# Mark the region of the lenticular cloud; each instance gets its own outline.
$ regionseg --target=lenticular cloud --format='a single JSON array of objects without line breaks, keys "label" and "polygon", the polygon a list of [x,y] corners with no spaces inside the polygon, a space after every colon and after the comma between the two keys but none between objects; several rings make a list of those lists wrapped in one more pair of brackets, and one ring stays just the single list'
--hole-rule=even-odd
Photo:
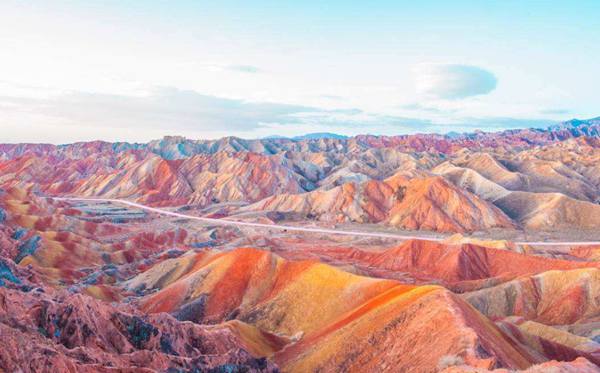
[{"label": "lenticular cloud", "polygon": [[415,70],[415,80],[418,93],[432,98],[443,99],[459,99],[479,95],[486,94],[494,90],[497,84],[497,78],[491,72],[475,66],[447,64],[424,64],[418,66]]}]

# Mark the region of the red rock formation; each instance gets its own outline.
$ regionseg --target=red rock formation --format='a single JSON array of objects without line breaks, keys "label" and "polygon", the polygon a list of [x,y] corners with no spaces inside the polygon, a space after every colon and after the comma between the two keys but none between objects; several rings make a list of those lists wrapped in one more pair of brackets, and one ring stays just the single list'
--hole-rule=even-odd
[{"label": "red rock formation", "polygon": [[[275,354],[275,361],[288,371],[304,371],[341,369],[349,371],[399,369],[418,366],[425,370],[435,369],[439,359],[446,354],[458,354],[474,366],[491,367],[497,364],[514,368],[524,368],[537,361],[525,351],[508,343],[496,326],[459,298],[443,288],[434,286],[409,286],[386,280],[375,280],[346,273],[322,264],[308,261],[288,262],[268,252],[251,249],[239,249],[228,253],[208,252],[185,256],[164,262],[128,282],[130,288],[162,289],[143,300],[141,308],[150,313],[167,311],[185,318],[193,318],[198,321],[219,322],[226,319],[236,318],[273,333],[299,338],[298,342],[290,345]],[[437,348],[432,351],[429,347],[433,342]],[[465,344],[456,343],[462,339]]]},{"label": "red rock formation", "polygon": [[326,221],[343,222],[349,221],[365,223],[377,223],[382,222],[388,225],[413,230],[431,230],[445,232],[460,232],[489,229],[495,227],[512,228],[516,227],[502,211],[471,193],[460,190],[440,177],[413,178],[409,179],[398,175],[381,182],[372,180],[358,185],[351,182],[324,192],[320,190],[308,193],[292,195],[287,194],[274,196],[242,209],[244,211],[272,211],[301,214],[310,218],[315,218]]},{"label": "red rock formation", "polygon": [[[578,358],[569,362],[562,362],[552,361],[533,366],[527,369],[518,371],[503,369],[495,369],[491,370],[485,369],[475,368],[463,365],[447,367],[439,372],[442,373],[512,373],[516,372],[529,373],[544,373],[548,372],[573,373],[596,373],[600,372],[600,368],[584,358]],[[460,360],[450,358],[450,361],[458,362],[460,365]]]},{"label": "red rock formation", "polygon": [[367,273],[381,277],[389,277],[394,278],[394,274],[403,273],[408,273],[414,278],[421,282],[434,282],[438,281],[456,291],[463,292],[494,285],[521,276],[530,275],[552,270],[565,270],[581,268],[598,268],[598,263],[568,261],[522,254],[508,250],[498,249],[470,244],[452,244],[421,240],[409,240],[396,247],[380,251],[370,251],[344,248],[323,250],[321,253],[331,258],[358,265]]},{"label": "red rock formation", "polygon": [[0,342],[0,368],[7,371],[37,372],[41,371],[64,372],[72,371],[89,372],[116,370],[164,371],[170,369],[199,369],[203,371],[220,371],[229,367],[255,372],[273,372],[277,369],[265,359],[252,357],[243,347],[245,342],[227,327],[206,327],[188,323],[182,323],[165,314],[145,316],[129,307],[115,307],[82,295],[67,295],[63,293],[49,295],[35,291],[28,293],[0,288],[0,331],[2,335]]},{"label": "red rock formation", "polygon": [[495,319],[515,315],[550,325],[562,325],[580,322],[596,317],[600,311],[600,307],[597,303],[596,298],[600,283],[600,271],[596,268],[588,268],[565,271],[550,271],[527,277],[522,277],[500,285],[464,294],[464,298],[489,317]]}]

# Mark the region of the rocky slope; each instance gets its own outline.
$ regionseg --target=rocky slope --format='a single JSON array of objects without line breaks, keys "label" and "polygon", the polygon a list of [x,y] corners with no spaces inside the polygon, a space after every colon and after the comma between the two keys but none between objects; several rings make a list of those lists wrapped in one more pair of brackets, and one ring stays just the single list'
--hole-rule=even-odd
[{"label": "rocky slope", "polygon": [[[434,286],[409,286],[386,280],[376,280],[349,274],[320,263],[307,261],[288,262],[268,252],[251,249],[239,249],[226,253],[206,252],[170,260],[162,263],[128,282],[128,288],[160,289],[142,300],[142,309],[149,313],[170,312],[177,317],[212,323],[234,318],[249,323],[269,332],[290,337],[296,341],[275,354],[275,361],[287,371],[342,370],[356,371],[360,369],[385,371],[419,366],[423,371],[434,369],[442,356],[452,354],[461,356],[472,365],[483,367],[503,366],[522,369],[536,360],[519,347],[508,344],[498,329],[470,306],[443,288]],[[436,350],[422,349],[434,342]]]},{"label": "rocky slope", "polygon": [[0,328],[2,335],[0,342],[0,366],[3,370],[31,372],[47,371],[62,372],[70,371],[89,372],[124,370],[155,371],[199,369],[208,372],[218,372],[229,369],[260,372],[274,372],[278,369],[266,359],[253,357],[244,347],[246,342],[226,326],[210,327],[181,322],[165,314],[147,316],[129,307],[111,305],[83,295],[70,295],[62,293],[48,294],[43,288],[10,290],[0,287]]},{"label": "rocky slope", "polygon": [[440,177],[407,178],[399,174],[382,181],[368,181],[361,184],[347,183],[326,191],[320,190],[308,193],[292,195],[286,194],[271,197],[244,208],[240,211],[272,211],[295,214],[301,217],[336,222],[382,223],[396,227],[413,230],[423,229],[445,232],[460,232],[482,230],[496,227],[505,228],[516,227],[507,216],[497,208],[467,191],[460,190]]},{"label": "rocky slope", "polygon": [[[556,259],[515,252],[512,247],[500,248],[484,246],[485,243],[442,243],[423,240],[409,240],[397,246],[378,251],[348,248],[314,249],[314,251],[325,257],[357,266],[366,273],[372,276],[387,278],[401,278],[406,281],[407,276],[417,283],[440,283],[453,290],[460,293],[481,288],[487,288],[517,278],[553,270],[562,271],[583,268],[597,268],[599,263]],[[495,298],[487,295],[486,299]]]},{"label": "rocky slope", "polygon": [[[199,209],[221,206],[214,211],[220,216],[249,211],[248,205],[320,217],[329,221],[351,221],[381,223],[401,228],[461,232],[513,226],[534,230],[571,229],[594,229],[600,220],[600,168],[600,141],[597,135],[598,120],[571,122],[545,130],[515,130],[496,133],[477,133],[459,135],[359,136],[348,138],[328,138],[244,140],[232,137],[209,141],[171,137],[145,144],[91,142],[57,146],[32,144],[0,145],[0,187],[15,187],[51,195],[98,196],[108,198],[126,198],[149,204],[165,206],[189,206]],[[397,193],[398,183],[389,181],[400,174],[405,180],[402,185],[408,188],[410,204],[392,200],[390,195]],[[484,201],[490,202],[504,212],[505,217]],[[435,179],[441,175],[446,181]],[[456,204],[467,210],[456,209]]]},{"label": "rocky slope", "polygon": [[[92,142],[57,146],[40,144],[0,145],[0,371],[168,372],[191,371],[213,372],[396,371],[427,372],[600,371],[599,247],[595,246],[520,244],[510,240],[600,239],[600,142],[597,120],[568,122],[552,128],[449,135],[372,136],[245,140],[232,137],[211,141],[171,137],[144,144]],[[157,214],[117,204],[46,199],[47,194],[129,199],[195,215],[269,223],[334,226],[340,223],[359,230],[419,230],[466,233],[435,241],[343,236],[217,224]]]},{"label": "rocky slope", "polygon": [[[508,242],[488,242],[456,237],[446,242],[409,241],[399,246],[379,249],[370,242],[348,241],[350,246],[325,239],[320,243],[306,237],[266,237],[262,231],[256,239],[247,232],[234,232],[208,226],[196,232],[184,222],[104,204],[86,204],[51,201],[14,187],[1,194],[3,258],[0,262],[0,327],[4,336],[0,366],[6,370],[36,371],[45,366],[55,371],[108,371],[112,370],[157,371],[177,370],[224,371],[385,371],[410,370],[426,372],[444,369],[525,369],[537,365],[589,368],[597,358],[594,341],[595,304],[591,296],[574,288],[584,288],[596,293],[592,280],[563,287],[549,287],[561,281],[546,281],[541,289],[523,292],[518,304],[532,304],[531,309],[551,308],[553,312],[522,313],[499,305],[504,293],[495,289],[532,276],[579,271],[597,271],[595,261],[560,260],[514,252],[520,248]],[[261,244],[263,249],[237,248],[235,241],[240,239]],[[548,288],[550,293],[539,301],[534,295]],[[568,292],[570,307],[559,306]],[[282,255],[296,257],[288,260],[272,252],[283,250]],[[547,363],[551,360],[569,361],[580,358],[572,363]],[[569,316],[572,309],[585,311]],[[495,315],[489,310],[508,310]]]}]

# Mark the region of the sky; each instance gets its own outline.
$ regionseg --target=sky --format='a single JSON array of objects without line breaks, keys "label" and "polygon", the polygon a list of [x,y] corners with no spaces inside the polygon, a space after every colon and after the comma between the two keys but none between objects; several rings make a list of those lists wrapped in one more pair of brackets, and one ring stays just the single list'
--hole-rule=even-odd
[{"label": "sky", "polygon": [[333,132],[348,135],[363,133],[393,135],[398,134],[544,127],[561,120],[600,116],[600,67],[600,1],[359,1],[126,1],[0,1],[0,142],[38,142],[61,143],[92,140],[123,141],[146,141],[168,135],[180,135],[192,138],[291,136],[314,132]]}]

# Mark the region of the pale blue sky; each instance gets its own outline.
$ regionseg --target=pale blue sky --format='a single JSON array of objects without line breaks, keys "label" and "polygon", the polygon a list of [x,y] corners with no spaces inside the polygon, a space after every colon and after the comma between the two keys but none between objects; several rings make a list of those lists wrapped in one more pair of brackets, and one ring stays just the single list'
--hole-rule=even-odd
[{"label": "pale blue sky", "polygon": [[228,135],[253,137],[321,132],[395,134],[419,132],[439,132],[536,126],[573,117],[586,118],[600,115],[598,88],[600,84],[600,1],[453,1],[379,1],[363,2],[341,1],[33,1],[27,2],[7,0],[0,2],[0,123],[3,141],[64,142],[95,139],[144,141],[172,133],[197,138],[213,138]]}]

